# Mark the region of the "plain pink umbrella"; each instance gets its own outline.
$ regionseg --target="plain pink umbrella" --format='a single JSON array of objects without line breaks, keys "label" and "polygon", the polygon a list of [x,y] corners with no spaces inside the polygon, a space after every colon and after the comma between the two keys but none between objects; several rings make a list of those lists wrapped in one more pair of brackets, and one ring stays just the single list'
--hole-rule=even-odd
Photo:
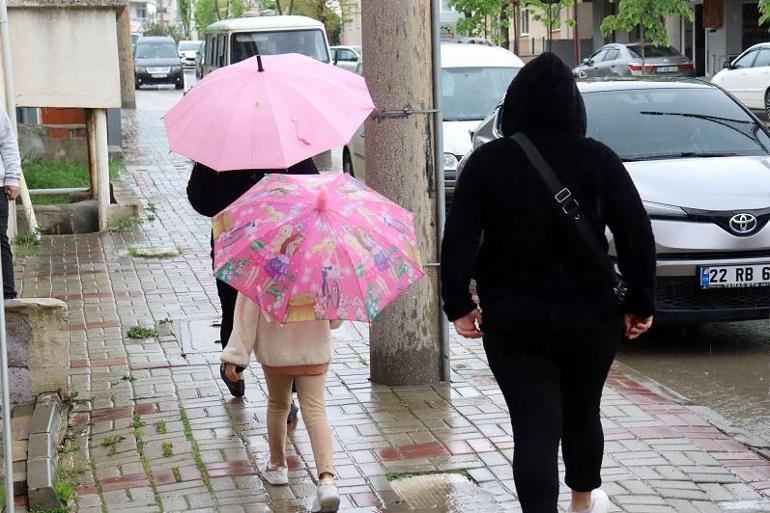
[{"label": "plain pink umbrella", "polygon": [[246,169],[283,169],[335,147],[347,144],[357,129],[375,108],[363,78],[353,73],[299,54],[255,57],[214,71],[188,92],[164,117],[170,150],[218,171]]},{"label": "plain pink umbrella", "polygon": [[418,250],[412,214],[347,174],[300,175],[270,174],[213,219],[216,276],[253,300],[271,317],[284,323],[320,319],[343,319],[370,322],[390,303],[424,275]]}]

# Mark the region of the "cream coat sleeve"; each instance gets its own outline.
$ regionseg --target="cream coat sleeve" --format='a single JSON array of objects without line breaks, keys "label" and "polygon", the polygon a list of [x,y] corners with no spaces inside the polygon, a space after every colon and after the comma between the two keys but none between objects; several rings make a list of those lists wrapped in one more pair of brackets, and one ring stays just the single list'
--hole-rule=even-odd
[{"label": "cream coat sleeve", "polygon": [[223,351],[220,358],[222,362],[235,364],[241,367],[248,367],[251,357],[254,352],[257,339],[257,335],[261,316],[259,306],[241,293],[239,293],[237,297],[235,308],[233,330],[227,345]]}]

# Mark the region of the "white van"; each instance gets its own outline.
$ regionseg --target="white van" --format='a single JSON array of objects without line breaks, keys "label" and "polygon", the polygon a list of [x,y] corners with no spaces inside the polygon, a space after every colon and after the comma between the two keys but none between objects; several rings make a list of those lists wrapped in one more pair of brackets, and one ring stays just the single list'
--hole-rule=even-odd
[{"label": "white van", "polygon": [[203,73],[205,75],[218,68],[236,63],[258,54],[269,55],[292,53],[299,53],[326,63],[330,63],[330,52],[325,27],[320,21],[302,16],[261,16],[226,20],[217,22],[209,26],[206,31]]},{"label": "white van", "polygon": [[[441,43],[441,75],[444,148],[444,163],[447,193],[451,195],[455,184],[457,163],[472,147],[471,133],[495,107],[505,94],[510,83],[524,64],[515,54],[503,48],[474,44]],[[362,125],[343,151],[343,170],[365,182],[365,157],[364,130]],[[357,72],[362,72],[360,63]]]}]

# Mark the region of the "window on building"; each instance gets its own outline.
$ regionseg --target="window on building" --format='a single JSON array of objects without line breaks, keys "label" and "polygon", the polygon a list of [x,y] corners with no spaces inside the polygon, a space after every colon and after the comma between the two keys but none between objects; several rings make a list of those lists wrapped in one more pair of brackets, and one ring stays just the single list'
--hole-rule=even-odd
[{"label": "window on building", "polygon": [[530,31],[530,14],[528,8],[524,8],[521,12],[521,35],[528,35]]},{"label": "window on building", "polygon": [[147,13],[146,4],[142,4],[138,6],[137,6],[135,10],[135,14],[136,18],[141,19],[143,19],[147,17]]}]

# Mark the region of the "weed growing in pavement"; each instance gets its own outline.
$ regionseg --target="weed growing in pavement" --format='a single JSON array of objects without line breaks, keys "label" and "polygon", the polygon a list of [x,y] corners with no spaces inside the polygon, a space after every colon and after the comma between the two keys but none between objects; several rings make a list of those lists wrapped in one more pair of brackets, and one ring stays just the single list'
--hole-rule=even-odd
[{"label": "weed growing in pavement", "polygon": [[155,430],[157,434],[165,434],[167,433],[167,429],[166,422],[164,421],[159,421],[155,423]]},{"label": "weed growing in pavement", "polygon": [[35,231],[20,233],[13,239],[13,245],[14,253],[19,256],[28,257],[34,256],[38,251],[40,244],[40,234],[37,230]]},{"label": "weed growing in pavement", "polygon": [[89,463],[92,475],[94,479],[94,486],[100,499],[101,507],[101,513],[108,513],[106,505],[103,494],[103,488],[100,481],[97,476],[96,464],[94,460],[90,458]]},{"label": "weed growing in pavement", "polygon": [[147,220],[149,221],[153,221],[157,219],[157,209],[156,205],[152,202],[148,202],[146,209],[148,213],[147,216]]},{"label": "weed growing in pavement", "polygon": [[173,467],[172,470],[173,475],[176,483],[178,483],[182,482],[182,478],[181,473],[178,467]]},{"label": "weed growing in pavement", "polygon": [[124,216],[119,218],[114,226],[110,228],[110,231],[113,232],[123,233],[128,231],[141,224],[142,220],[135,217],[128,216]]},{"label": "weed growing in pavement", "polygon": [[129,338],[140,339],[144,339],[156,337],[158,333],[156,329],[151,327],[135,326],[130,328],[127,334]]},{"label": "weed growing in pavement", "polygon": [[78,438],[82,437],[86,435],[88,431],[86,427],[79,427],[77,428],[73,428],[67,431],[65,435],[65,440],[69,441],[73,441]]},{"label": "weed growing in pavement", "polygon": [[[163,507],[162,499],[156,485],[151,465],[144,451],[144,447],[143,432],[141,428],[144,424],[139,419],[139,424],[134,422],[133,427],[133,431],[136,442],[136,449],[139,455],[142,466],[151,488],[153,492],[154,500],[160,512],[165,511]],[[135,421],[139,418],[135,416]]]},{"label": "weed growing in pavement", "polygon": [[126,439],[120,435],[119,435],[115,435],[104,438],[101,443],[101,447],[108,449],[108,455],[111,456],[115,455],[117,452],[117,445]]},{"label": "weed growing in pavement", "polygon": [[173,456],[173,444],[170,442],[163,442],[162,447],[162,452],[164,457],[169,457]]},{"label": "weed growing in pavement", "polygon": [[158,324],[161,325],[169,325],[173,323],[173,321],[171,318],[167,317],[158,321]]},{"label": "weed growing in pavement", "polygon": [[138,415],[134,415],[132,420],[132,424],[131,425],[133,429],[138,429],[144,426],[145,425],[144,423]]},{"label": "weed growing in pavement", "polygon": [[184,430],[185,436],[189,443],[190,443],[195,465],[201,475],[201,479],[209,491],[213,493],[213,489],[208,471],[203,461],[199,446],[193,435],[191,424],[184,408],[180,408],[180,415]]},{"label": "weed growing in pavement", "polygon": [[447,471],[433,470],[432,471],[412,472],[402,472],[392,471],[386,472],[385,477],[388,482],[396,481],[413,477],[420,476],[443,474],[456,474],[465,478],[470,481],[474,481],[468,472],[464,470]]}]

